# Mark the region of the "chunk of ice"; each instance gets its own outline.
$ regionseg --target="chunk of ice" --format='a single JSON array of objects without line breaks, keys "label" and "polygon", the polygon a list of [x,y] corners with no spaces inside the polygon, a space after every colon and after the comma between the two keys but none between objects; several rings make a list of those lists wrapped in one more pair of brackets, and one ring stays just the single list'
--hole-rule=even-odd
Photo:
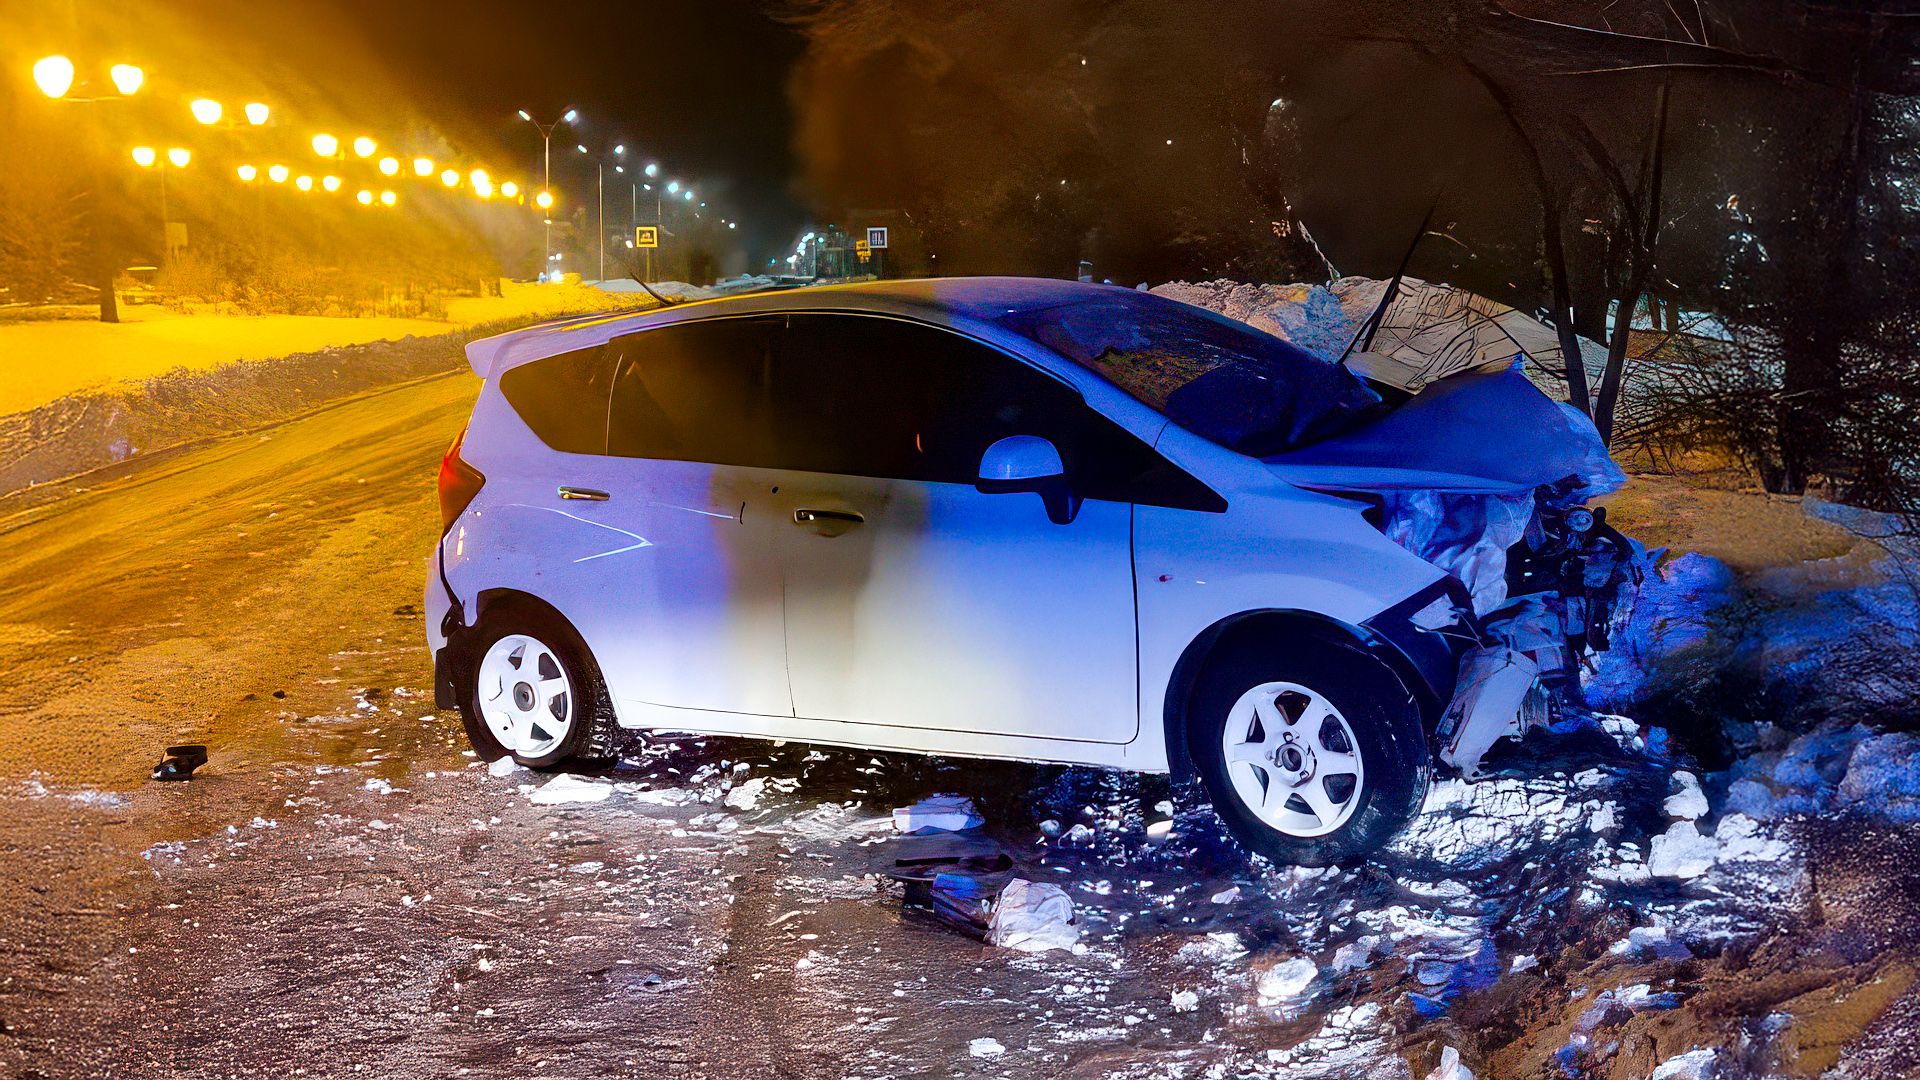
[{"label": "chunk of ice", "polygon": [[612,784],[594,781],[570,774],[560,774],[528,796],[528,802],[537,805],[552,805],[568,803],[585,803],[606,800],[613,792]]}]

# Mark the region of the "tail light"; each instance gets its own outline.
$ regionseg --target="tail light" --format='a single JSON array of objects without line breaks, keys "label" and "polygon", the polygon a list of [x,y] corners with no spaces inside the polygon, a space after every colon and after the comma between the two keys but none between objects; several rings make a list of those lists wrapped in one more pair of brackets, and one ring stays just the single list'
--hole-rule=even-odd
[{"label": "tail light", "polygon": [[443,523],[443,537],[478,494],[485,482],[485,476],[462,459],[460,453],[465,433],[464,426],[448,449],[441,463],[438,478],[438,495]]}]

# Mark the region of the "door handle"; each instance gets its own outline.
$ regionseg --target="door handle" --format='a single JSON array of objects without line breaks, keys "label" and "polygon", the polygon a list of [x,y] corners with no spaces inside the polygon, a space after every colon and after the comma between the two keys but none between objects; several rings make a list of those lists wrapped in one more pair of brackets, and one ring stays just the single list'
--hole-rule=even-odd
[{"label": "door handle", "polygon": [[557,495],[564,500],[578,500],[602,502],[610,500],[610,495],[607,491],[563,485],[557,488]]},{"label": "door handle", "polygon": [[803,508],[794,510],[794,521],[798,524],[807,524],[819,522],[843,522],[850,525],[864,523],[864,516],[857,512],[826,509],[811,509]]}]

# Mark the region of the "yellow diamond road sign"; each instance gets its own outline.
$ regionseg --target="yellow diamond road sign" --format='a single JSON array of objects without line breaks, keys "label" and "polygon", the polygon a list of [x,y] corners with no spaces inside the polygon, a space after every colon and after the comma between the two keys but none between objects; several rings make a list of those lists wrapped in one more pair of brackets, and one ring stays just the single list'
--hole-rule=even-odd
[{"label": "yellow diamond road sign", "polygon": [[869,251],[869,246],[868,241],[862,239],[855,242],[855,251],[864,257]]},{"label": "yellow diamond road sign", "polygon": [[658,248],[658,226],[638,226],[635,230],[635,246],[639,248]]}]

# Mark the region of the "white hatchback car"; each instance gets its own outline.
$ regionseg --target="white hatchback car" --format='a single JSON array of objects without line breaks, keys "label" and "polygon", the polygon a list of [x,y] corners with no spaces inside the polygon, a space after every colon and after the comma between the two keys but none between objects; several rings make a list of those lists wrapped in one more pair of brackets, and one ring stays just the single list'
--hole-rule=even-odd
[{"label": "white hatchback car", "polygon": [[1572,656],[1605,641],[1604,533],[1578,501],[1593,470],[1592,437],[1515,372],[1456,376],[1392,407],[1360,377],[1235,321],[1143,292],[1045,279],[911,280],[767,293],[534,327],[467,346],[482,392],[440,469],[444,531],[428,578],[428,624],[441,706],[461,708],[475,750],[541,768],[612,753],[621,728],[760,737],[947,755],[1019,759],[1198,776],[1220,815],[1247,847],[1288,863],[1327,864],[1376,847],[1416,812],[1450,721],[1465,657],[1513,645],[1488,627],[1527,593],[1562,638],[1507,656],[1533,665],[1526,700],[1572,674]]}]

